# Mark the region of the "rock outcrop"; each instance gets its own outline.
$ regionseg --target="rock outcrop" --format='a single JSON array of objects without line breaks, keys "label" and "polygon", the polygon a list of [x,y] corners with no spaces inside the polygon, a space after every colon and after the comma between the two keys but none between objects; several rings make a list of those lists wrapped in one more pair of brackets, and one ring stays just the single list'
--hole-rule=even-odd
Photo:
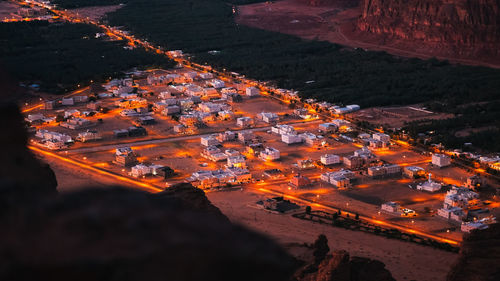
[{"label": "rock outcrop", "polygon": [[500,269],[499,265],[500,259],[500,224],[497,223],[484,230],[479,231],[475,231],[470,234],[465,236],[460,252],[460,256],[457,262],[452,268],[448,274],[447,281],[487,281],[500,280]]},{"label": "rock outcrop", "polygon": [[365,0],[361,3],[362,13],[356,25],[361,31],[384,36],[388,40],[394,38],[420,42],[437,49],[445,49],[457,55],[476,56],[484,57],[489,56],[499,57],[500,53],[500,0]]},{"label": "rock outcrop", "polygon": [[301,269],[296,272],[295,277],[301,281],[393,281],[395,280],[382,262],[360,257],[350,257],[349,253],[343,250],[337,250],[326,256],[319,264],[314,262],[312,263],[303,265]]},{"label": "rock outcrop", "polygon": [[210,280],[288,280],[295,268],[294,260],[274,242],[265,237],[231,223],[208,201],[203,192],[186,183],[170,188],[167,193],[151,194],[118,188],[104,189],[87,189],[73,193],[67,193],[52,197],[46,197],[34,203],[18,205],[19,209],[0,218],[0,280]]},{"label": "rock outcrop", "polygon": [[1,131],[0,144],[1,149],[0,158],[1,167],[0,170],[0,213],[9,208],[16,205],[21,201],[29,201],[40,197],[53,195],[57,194],[57,183],[55,175],[49,166],[38,161],[30,151],[26,148],[27,140],[27,134],[25,129],[23,117],[14,103],[2,102],[0,106],[0,133]]}]

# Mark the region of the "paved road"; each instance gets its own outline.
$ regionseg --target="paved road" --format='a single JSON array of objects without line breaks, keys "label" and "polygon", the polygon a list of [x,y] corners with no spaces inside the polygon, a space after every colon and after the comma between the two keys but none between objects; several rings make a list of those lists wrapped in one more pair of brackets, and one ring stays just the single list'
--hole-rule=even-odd
[{"label": "paved road", "polygon": [[348,214],[353,217],[358,214],[360,219],[374,224],[383,226],[389,228],[393,228],[405,233],[418,235],[422,237],[429,238],[441,242],[448,243],[457,247],[461,242],[454,239],[444,237],[406,226],[397,224],[379,219],[375,219],[368,216],[351,211],[347,211],[344,207],[340,208],[329,204],[325,204],[320,202],[315,202],[309,199],[298,196],[291,195],[284,192],[278,191],[265,187],[265,185],[259,185],[258,183],[256,184],[245,185],[245,188],[258,192],[269,194],[276,196],[282,196],[286,198],[297,202],[315,207],[321,209],[332,212],[336,212],[341,209],[344,214]]}]

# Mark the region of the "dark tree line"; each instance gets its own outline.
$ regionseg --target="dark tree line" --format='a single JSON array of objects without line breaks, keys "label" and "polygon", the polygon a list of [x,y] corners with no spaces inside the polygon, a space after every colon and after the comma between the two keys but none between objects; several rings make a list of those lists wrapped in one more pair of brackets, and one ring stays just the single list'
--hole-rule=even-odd
[{"label": "dark tree line", "polygon": [[153,54],[141,49],[128,50],[123,48],[125,42],[113,41],[107,41],[95,38],[96,33],[102,32],[95,27],[84,24],[53,24],[43,21],[41,22],[28,22],[6,23],[0,24],[0,64],[20,81],[40,84],[42,90],[58,93],[70,89],[78,84],[86,84],[91,80],[98,81],[103,80],[111,76],[115,77],[121,76],[123,72],[134,67],[159,66],[172,67],[173,62],[162,56]]}]

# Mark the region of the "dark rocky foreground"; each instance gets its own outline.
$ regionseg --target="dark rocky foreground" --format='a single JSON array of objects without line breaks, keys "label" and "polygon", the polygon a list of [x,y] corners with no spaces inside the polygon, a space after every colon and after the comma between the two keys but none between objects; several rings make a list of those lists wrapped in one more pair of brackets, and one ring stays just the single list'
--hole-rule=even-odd
[{"label": "dark rocky foreground", "polygon": [[[202,191],[188,184],[180,184],[160,193],[152,194],[120,188],[99,189],[89,188],[73,193],[58,194],[56,178],[50,167],[39,162],[26,147],[27,137],[22,125],[22,117],[16,106],[2,104],[0,108],[3,135],[0,139],[2,145],[0,179],[0,280],[123,280],[235,280],[374,281],[390,281],[394,280],[384,264],[378,261],[357,257],[350,257],[346,251],[334,251],[330,253],[328,247],[322,249],[319,259],[315,249],[314,262],[300,261],[291,256],[274,241],[262,235],[233,224],[210,202]],[[461,261],[450,275],[449,280],[491,280],[487,279],[460,279],[472,267],[487,264],[482,272],[492,273],[492,260],[488,260],[488,245],[496,244],[494,259],[498,260],[498,230],[495,234],[482,233],[465,245]]]},{"label": "dark rocky foreground", "polygon": [[500,280],[500,224],[491,225],[488,229],[480,231],[475,231],[464,237],[464,241],[460,252],[460,256],[457,262],[450,271],[447,278],[448,281],[489,281]]},{"label": "dark rocky foreground", "polygon": [[0,140],[3,144],[0,190],[0,280],[234,280],[294,280],[293,274],[303,263],[290,256],[277,243],[262,235],[233,224],[210,202],[202,191],[188,184],[180,184],[160,193],[154,194],[120,188],[96,189],[90,187],[78,192],[58,194],[56,181],[53,171],[46,165],[37,160],[26,147],[27,137],[18,108],[12,104],[0,104],[3,136]]}]

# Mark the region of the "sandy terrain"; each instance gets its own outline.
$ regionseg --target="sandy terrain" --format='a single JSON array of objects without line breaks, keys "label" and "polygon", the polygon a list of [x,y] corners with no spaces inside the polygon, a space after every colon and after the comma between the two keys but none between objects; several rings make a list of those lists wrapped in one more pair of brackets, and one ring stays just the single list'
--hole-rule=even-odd
[{"label": "sandy terrain", "polygon": [[69,192],[84,188],[92,187],[96,187],[100,188],[114,185],[118,185],[118,183],[112,182],[107,178],[96,176],[98,175],[91,175],[86,171],[77,169],[61,163],[53,158],[41,157],[37,155],[44,162],[50,165],[56,176],[58,186],[57,188],[59,192]]},{"label": "sandy terrain", "polygon": [[69,10],[75,12],[80,15],[87,17],[93,20],[98,20],[102,18],[108,13],[114,12],[115,11],[121,8],[124,5],[111,5],[107,6],[96,6],[81,8]]},{"label": "sandy terrain", "polygon": [[458,255],[451,253],[413,244],[384,238],[364,233],[341,229],[300,220],[287,215],[272,214],[264,211],[252,208],[248,206],[263,198],[263,196],[245,191],[232,191],[228,192],[213,192],[207,194],[212,203],[221,209],[233,222],[241,224],[262,233],[269,235],[283,245],[296,242],[301,243],[305,242],[312,243],[318,235],[323,233],[328,237],[330,249],[345,249],[352,255],[377,259],[384,262],[396,280],[415,280],[428,281],[437,280],[441,281],[445,279],[446,274]]},{"label": "sandy terrain", "polygon": [[485,60],[481,61],[471,58],[452,57],[446,54],[446,50],[438,50],[426,48],[422,45],[400,40],[393,40],[389,42],[376,36],[357,33],[354,23],[361,14],[360,8],[344,8],[341,4],[313,7],[297,0],[284,0],[280,1],[267,2],[238,6],[238,15],[235,19],[237,23],[253,27],[294,35],[307,39],[316,40],[322,40],[357,48],[380,51],[385,51],[394,55],[405,57],[415,57],[426,59],[434,57],[452,62],[473,65],[482,65],[496,68],[500,68],[500,64]]}]

